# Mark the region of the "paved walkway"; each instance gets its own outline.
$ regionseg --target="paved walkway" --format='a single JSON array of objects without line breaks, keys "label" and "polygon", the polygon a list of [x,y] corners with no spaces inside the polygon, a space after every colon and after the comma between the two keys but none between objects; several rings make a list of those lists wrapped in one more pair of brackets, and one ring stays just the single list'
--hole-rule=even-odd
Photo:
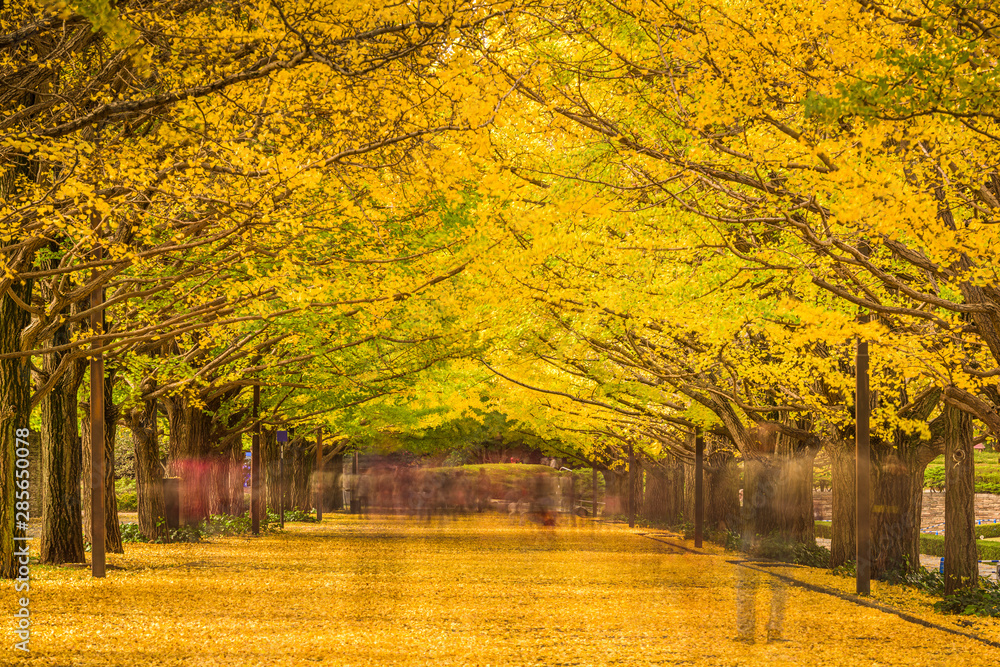
[{"label": "paved walkway", "polygon": [[[416,523],[393,517],[327,516],[321,524],[289,524],[285,532],[256,538],[223,538],[200,544],[128,545],[125,555],[109,555],[108,579],[94,581],[81,569],[33,566],[31,587],[32,651],[21,664],[120,667],[151,665],[179,667],[317,665],[813,665],[1000,665],[1000,621],[974,618],[958,626],[955,618],[933,614],[926,603],[908,617],[832,590],[852,582],[808,568],[744,561],[713,547],[700,552],[673,536],[668,545],[624,528],[583,522],[551,528],[511,525],[506,517],[491,516]],[[872,602],[891,606],[895,588],[874,585]],[[812,578],[833,593],[789,582],[788,578]]]}]

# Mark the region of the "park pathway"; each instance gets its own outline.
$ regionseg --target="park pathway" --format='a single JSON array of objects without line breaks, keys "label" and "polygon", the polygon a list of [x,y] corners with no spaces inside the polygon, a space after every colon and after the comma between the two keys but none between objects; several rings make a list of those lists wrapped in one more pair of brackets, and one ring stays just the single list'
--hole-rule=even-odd
[{"label": "park pathway", "polygon": [[[290,524],[284,533],[255,538],[222,538],[203,544],[128,545],[125,556],[109,556],[109,578],[96,582],[82,569],[33,566],[31,609],[34,624],[29,665],[228,665],[681,665],[1000,665],[1000,622],[974,619],[967,627],[932,613],[917,592],[875,585],[874,598],[883,604],[902,605],[946,629],[925,626],[778,578],[774,574],[833,589],[853,587],[853,581],[806,568],[747,563],[713,548],[699,552],[672,535],[645,536],[618,525],[517,526],[496,515],[420,523],[390,518],[331,515],[321,524]],[[945,630],[978,634],[984,642]]]}]

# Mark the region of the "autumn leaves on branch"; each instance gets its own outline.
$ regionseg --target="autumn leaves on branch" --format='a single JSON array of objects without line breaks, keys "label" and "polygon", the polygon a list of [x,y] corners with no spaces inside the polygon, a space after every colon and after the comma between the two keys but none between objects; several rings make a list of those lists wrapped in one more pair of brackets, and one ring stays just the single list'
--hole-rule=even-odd
[{"label": "autumn leaves on branch", "polygon": [[[3,173],[0,371],[10,379],[33,373],[32,391],[3,389],[3,424],[20,423],[54,391],[77,393],[79,366],[94,341],[121,371],[117,402],[139,415],[163,409],[211,422],[210,437],[170,447],[207,454],[248,427],[246,386],[268,384],[268,419],[290,419],[338,433],[390,425],[417,397],[429,373],[446,388],[435,409],[411,420],[418,431],[473,406],[497,408],[587,461],[615,466],[630,443],[650,464],[691,458],[691,431],[706,429],[719,456],[743,461],[849,450],[853,425],[852,350],[857,337],[872,341],[877,488],[901,488],[894,469],[915,485],[928,456],[944,449],[955,408],[976,420],[964,447],[1000,430],[1000,289],[995,282],[998,208],[995,9],[987,2],[802,3],[476,3],[400,5],[276,2],[261,8],[174,2],[152,9],[132,3],[43,4],[3,10],[0,145]],[[87,297],[97,288],[107,293],[107,332],[89,331]],[[910,528],[885,561],[889,567],[915,549]]]}]

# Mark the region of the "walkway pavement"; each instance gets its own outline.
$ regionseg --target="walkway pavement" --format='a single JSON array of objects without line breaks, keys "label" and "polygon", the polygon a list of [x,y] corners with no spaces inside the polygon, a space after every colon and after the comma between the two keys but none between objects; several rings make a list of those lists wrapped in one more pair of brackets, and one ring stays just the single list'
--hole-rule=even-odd
[{"label": "walkway pavement", "polygon": [[[254,538],[222,538],[199,544],[127,545],[126,555],[109,555],[109,577],[96,581],[80,569],[33,566],[31,591],[32,649],[22,665],[225,667],[324,665],[768,665],[1000,665],[1000,622],[993,619],[962,619],[934,614],[921,594],[876,582],[871,600],[858,600],[840,590],[854,583],[816,569],[746,561],[711,546],[699,552],[673,535],[664,543],[619,526],[583,522],[551,528],[512,525],[504,515],[415,522],[397,518],[330,515],[320,524],[288,524],[285,532]],[[892,611],[895,603],[908,605],[908,615]]]}]

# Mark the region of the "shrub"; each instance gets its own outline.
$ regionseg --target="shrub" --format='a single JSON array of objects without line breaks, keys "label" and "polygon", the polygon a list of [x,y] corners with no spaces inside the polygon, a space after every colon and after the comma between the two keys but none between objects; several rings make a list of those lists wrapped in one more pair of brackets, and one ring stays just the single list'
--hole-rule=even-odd
[{"label": "shrub", "polygon": [[141,532],[137,523],[120,523],[120,530],[122,542],[124,543],[147,542],[145,537]]},{"label": "shrub", "polygon": [[1000,617],[1000,584],[981,577],[979,588],[971,590],[962,590],[952,595],[946,596],[942,600],[935,603],[934,608],[939,612],[951,614],[971,615],[995,617]]},{"label": "shrub", "polygon": [[301,511],[301,510],[295,509],[285,511],[284,518],[286,522],[318,522],[314,514]]},{"label": "shrub", "polygon": [[[920,549],[921,553],[933,556],[944,557],[945,553],[945,537],[938,535],[921,535],[920,540]],[[1000,543],[987,540],[976,540],[978,558],[981,560],[1000,560]],[[982,530],[983,526],[976,526],[977,534],[983,534]]]},{"label": "shrub", "polygon": [[779,536],[770,536],[763,539],[755,548],[751,549],[751,554],[757,556],[790,563],[822,568],[829,568],[831,552],[824,547],[816,545],[789,541]]},{"label": "shrub", "polygon": [[137,494],[133,491],[130,492],[122,492],[117,494],[117,503],[119,511],[137,511]]},{"label": "shrub", "polygon": [[835,575],[849,577],[855,577],[857,573],[856,568],[856,563],[853,559],[831,569],[831,573]]}]

